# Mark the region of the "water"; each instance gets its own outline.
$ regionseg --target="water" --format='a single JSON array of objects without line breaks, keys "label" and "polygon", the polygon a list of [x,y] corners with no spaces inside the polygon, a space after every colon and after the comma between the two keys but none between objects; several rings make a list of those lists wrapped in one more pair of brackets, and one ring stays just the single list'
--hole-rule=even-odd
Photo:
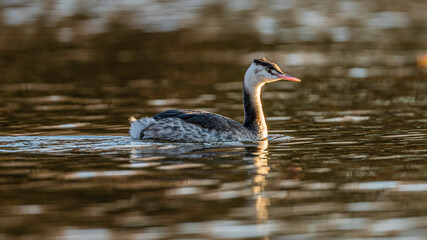
[{"label": "water", "polygon": [[[425,5],[423,1],[395,2],[386,5],[379,1],[327,1],[315,4],[311,1],[270,1],[266,4],[254,1],[157,1],[114,3],[103,1],[72,1],[1,2],[0,45],[0,240],[7,239],[269,239],[349,240],[364,239],[422,240],[427,236],[427,69]],[[133,140],[128,135],[128,118],[150,116],[165,110],[179,108],[199,109],[219,113],[243,122],[241,86],[245,71],[253,58],[264,57],[277,63],[286,72],[303,80],[299,83],[277,82],[263,88],[262,98],[269,131],[269,140],[255,143],[167,143]]]},{"label": "water", "polygon": [[321,134],[316,138],[309,137],[278,140],[268,146],[265,142],[248,144],[199,144],[155,143],[130,140],[127,136],[29,136],[0,137],[3,148],[1,154],[1,203],[3,207],[1,215],[2,230],[10,235],[65,239],[91,235],[96,239],[137,238],[147,239],[206,238],[235,239],[285,236],[300,239],[341,239],[347,236],[394,236],[405,237],[422,236],[425,232],[426,157],[425,145],[420,140],[425,134],[386,135],[376,136],[374,142],[365,136],[375,135],[376,130],[366,129],[360,138],[338,139],[340,134],[345,136],[345,131],[332,137]]},{"label": "water", "polygon": [[0,144],[0,234],[1,238],[79,239],[246,239],[350,239],[369,238],[422,239],[427,233],[426,193],[427,189],[427,135],[425,105],[425,95],[416,94],[427,89],[424,81],[413,79],[305,79],[301,84],[277,83],[266,87],[262,95],[270,133],[270,142],[217,144],[161,143],[131,140],[127,135],[129,115],[144,116],[173,107],[198,108],[219,112],[242,121],[240,78],[230,82],[189,82],[187,88],[196,89],[191,95],[185,89],[169,92],[174,87],[152,88],[147,92],[141,90],[159,82],[167,86],[177,86],[183,83],[178,80],[141,80],[116,83],[101,87],[100,93],[96,93],[90,84],[80,83],[72,85],[38,84],[2,84],[3,111],[11,108],[8,115],[2,117]]}]

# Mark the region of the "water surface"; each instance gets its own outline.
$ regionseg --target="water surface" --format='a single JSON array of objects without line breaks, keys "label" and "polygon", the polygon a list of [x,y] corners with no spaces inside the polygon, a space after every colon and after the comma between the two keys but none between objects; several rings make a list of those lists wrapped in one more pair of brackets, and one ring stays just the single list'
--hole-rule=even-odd
[{"label": "water surface", "polygon": [[[70,239],[91,237],[95,239],[243,239],[247,238],[296,239],[354,239],[368,237],[395,237],[399,239],[422,239],[426,234],[427,220],[426,215],[427,169],[425,96],[416,94],[422,87],[425,91],[425,82],[414,80],[309,79],[301,84],[278,83],[264,89],[263,97],[270,134],[270,142],[218,144],[158,143],[150,141],[131,140],[127,135],[127,118],[131,113],[140,116],[149,115],[164,109],[179,107],[205,109],[225,114],[242,121],[240,84],[237,78],[235,84],[216,83],[213,90],[210,84],[199,84],[200,94],[188,95],[184,92],[173,92],[171,97],[151,98],[130,94],[123,98],[120,92],[132,92],[136,82],[130,82],[124,86],[114,86],[109,99],[97,95],[75,96],[76,85],[62,86],[61,93],[54,96],[50,84],[28,96],[22,85],[3,85],[2,92],[7,92],[6,107],[15,109],[7,118],[3,118],[0,141],[0,235],[4,238],[27,238]],[[172,88],[154,90],[154,95]],[[83,91],[90,88],[84,85],[79,87]],[[141,84],[156,80],[143,80]],[[171,85],[179,83],[169,80]],[[401,89],[395,96],[395,89]]]},{"label": "water surface", "polygon": [[[192,1],[74,1],[0,1],[0,239],[141,239],[148,240],[181,239],[304,239],[320,240],[363,239],[424,240],[427,235],[427,46],[426,3],[420,0],[383,2],[379,1]],[[287,73],[302,79],[301,83],[279,82],[265,86],[262,96],[269,132],[269,141],[253,143],[167,143],[133,140],[128,135],[128,118],[151,116],[166,109],[187,108],[216,112],[243,122],[242,89],[243,75],[253,59],[260,57],[275,61]]]}]

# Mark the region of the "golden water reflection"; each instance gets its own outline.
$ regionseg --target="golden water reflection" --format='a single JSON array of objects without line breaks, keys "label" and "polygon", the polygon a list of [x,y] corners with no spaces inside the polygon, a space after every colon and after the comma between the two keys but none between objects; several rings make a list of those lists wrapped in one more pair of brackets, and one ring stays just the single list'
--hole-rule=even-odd
[{"label": "golden water reflection", "polygon": [[269,173],[270,168],[268,164],[268,151],[266,151],[268,145],[268,141],[263,141],[258,148],[257,151],[253,157],[245,157],[244,160],[249,160],[253,161],[256,168],[255,174],[252,180],[254,182],[254,186],[252,188],[255,200],[256,217],[261,224],[264,220],[268,220],[268,214],[269,198],[263,197],[262,193],[265,189],[265,185],[267,184],[266,177]]}]

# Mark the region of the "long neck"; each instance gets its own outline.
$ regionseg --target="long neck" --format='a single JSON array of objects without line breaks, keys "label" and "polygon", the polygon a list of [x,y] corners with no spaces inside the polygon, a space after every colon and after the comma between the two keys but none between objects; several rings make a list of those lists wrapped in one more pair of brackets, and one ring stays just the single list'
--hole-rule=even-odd
[{"label": "long neck", "polygon": [[268,132],[267,131],[267,127],[264,116],[262,106],[260,95],[261,95],[261,89],[264,84],[251,84],[251,81],[245,80],[243,86],[244,107],[245,117],[243,125],[250,130],[256,133],[259,139],[263,139],[267,137]]}]

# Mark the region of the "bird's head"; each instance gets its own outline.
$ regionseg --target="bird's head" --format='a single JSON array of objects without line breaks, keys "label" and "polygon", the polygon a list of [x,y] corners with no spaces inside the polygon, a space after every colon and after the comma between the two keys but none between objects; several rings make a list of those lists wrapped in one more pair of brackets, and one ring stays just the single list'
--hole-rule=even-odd
[{"label": "bird's head", "polygon": [[300,82],[301,80],[295,77],[286,74],[279,68],[277,64],[271,62],[264,58],[254,59],[251,65],[248,69],[245,75],[245,81],[248,81],[248,84],[253,85],[262,85],[266,83],[269,83],[281,80],[286,80],[291,81]]}]

